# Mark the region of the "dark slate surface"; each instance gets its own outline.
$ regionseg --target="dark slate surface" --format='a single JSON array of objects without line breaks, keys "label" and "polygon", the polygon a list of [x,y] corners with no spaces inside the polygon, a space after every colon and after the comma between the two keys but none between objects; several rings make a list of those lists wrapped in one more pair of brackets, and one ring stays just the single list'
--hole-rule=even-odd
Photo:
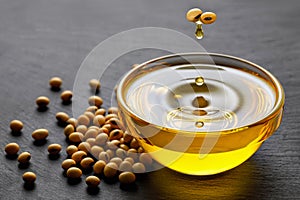
[{"label": "dark slate surface", "polygon": [[[142,0],[88,0],[84,1],[76,0],[0,0],[0,146],[2,150],[7,142],[18,142],[23,150],[32,152],[32,160],[28,169],[19,169],[16,160],[6,159],[3,149],[0,153],[0,199],[86,199],[90,198],[113,199],[257,199],[300,199],[300,181],[299,168],[300,142],[299,125],[300,119],[298,102],[300,97],[299,83],[300,69],[299,16],[299,2],[295,0],[278,1],[264,0],[188,1],[154,0],[150,1]],[[60,163],[66,156],[64,151],[58,160],[50,160],[47,156],[47,144],[56,142],[66,146],[62,133],[63,129],[57,126],[55,120],[55,113],[59,111],[71,112],[71,106],[65,106],[60,103],[59,94],[48,90],[48,79],[55,74],[64,78],[63,89],[72,89],[75,76],[80,64],[89,52],[100,42],[112,35],[128,29],[149,26],[170,28],[193,37],[194,26],[185,21],[185,12],[190,8],[197,6],[217,12],[219,18],[215,24],[205,27],[207,37],[200,42],[207,51],[229,54],[247,59],[263,66],[274,74],[283,84],[286,94],[286,104],[282,124],[276,133],[264,143],[260,150],[249,160],[235,169],[219,175],[207,177],[188,176],[165,169],[150,173],[137,180],[137,190],[122,190],[118,183],[110,184],[102,182],[98,194],[87,192],[84,180],[72,186],[63,175]],[[166,53],[153,49],[129,53],[112,63],[125,71],[132,65]],[[48,128],[51,132],[46,145],[34,146],[30,135],[33,130],[42,127]],[[25,170],[35,171],[38,177],[34,190],[25,190],[21,176]],[[40,95],[48,95],[51,100],[50,109],[44,113],[37,112],[34,103],[35,98]],[[17,118],[24,122],[25,128],[20,136],[13,136],[9,130],[9,121]],[[105,86],[101,92],[104,99],[110,100],[111,89]],[[107,80],[107,85],[113,85],[118,77]],[[118,69],[106,73],[112,77]],[[85,92],[89,94],[88,87]]]}]

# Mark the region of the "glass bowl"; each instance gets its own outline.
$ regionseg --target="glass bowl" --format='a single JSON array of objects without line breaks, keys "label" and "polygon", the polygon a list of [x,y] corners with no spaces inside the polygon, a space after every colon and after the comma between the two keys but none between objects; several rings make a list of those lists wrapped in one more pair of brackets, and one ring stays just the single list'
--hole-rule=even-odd
[{"label": "glass bowl", "polygon": [[269,72],[263,68],[251,62],[238,58],[226,55],[211,53],[187,53],[169,55],[151,60],[141,64],[127,73],[120,81],[117,92],[117,100],[120,111],[120,117],[128,129],[138,140],[144,149],[158,162],[164,166],[182,173],[194,175],[208,175],[220,173],[238,166],[254,154],[266,139],[279,127],[282,116],[284,101],[284,91],[278,80]]}]

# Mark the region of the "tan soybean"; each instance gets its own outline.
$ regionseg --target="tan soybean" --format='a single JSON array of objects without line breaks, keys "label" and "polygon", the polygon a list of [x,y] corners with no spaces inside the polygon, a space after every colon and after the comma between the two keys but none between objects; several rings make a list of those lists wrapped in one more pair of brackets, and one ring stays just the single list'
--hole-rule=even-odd
[{"label": "tan soybean", "polygon": [[45,96],[41,96],[36,99],[36,103],[39,108],[43,108],[48,107],[46,106],[50,103],[50,99],[47,97]]},{"label": "tan soybean", "polygon": [[66,90],[62,92],[60,97],[61,99],[64,103],[68,103],[71,102],[73,96],[73,92],[69,90]]},{"label": "tan soybean", "polygon": [[23,128],[23,123],[19,120],[12,120],[10,123],[10,128],[12,132],[20,132]]},{"label": "tan soybean", "polygon": [[71,157],[76,163],[80,163],[82,159],[85,159],[83,158],[87,157],[87,153],[83,151],[78,151],[74,153],[73,153]]},{"label": "tan soybean", "polygon": [[103,108],[99,108],[95,113],[95,115],[103,115],[104,116],[106,112],[107,111]]},{"label": "tan soybean", "polygon": [[77,120],[78,124],[79,125],[83,125],[88,126],[90,123],[90,119],[85,115],[80,115]]},{"label": "tan soybean", "polygon": [[132,169],[134,173],[145,173],[146,171],[146,169],[143,163],[137,162],[139,163],[136,163],[132,165]]},{"label": "tan soybean", "polygon": [[86,183],[88,187],[97,187],[100,183],[101,182],[99,178],[96,176],[88,176],[85,180]]},{"label": "tan soybean", "polygon": [[28,152],[22,152],[18,157],[17,159],[19,163],[24,164],[28,163],[29,162],[31,158],[31,154]]},{"label": "tan soybean", "polygon": [[75,129],[73,125],[70,124],[68,125],[64,128],[64,133],[67,138],[71,133],[72,133],[76,130]]},{"label": "tan soybean", "polygon": [[89,153],[91,149],[91,147],[89,143],[85,142],[81,142],[78,146],[78,150],[85,151],[83,152]]},{"label": "tan soybean", "polygon": [[61,165],[64,170],[68,170],[69,168],[74,167],[76,166],[76,162],[72,159],[67,159],[63,161]]},{"label": "tan soybean", "polygon": [[101,97],[97,96],[91,96],[90,98],[89,96],[88,102],[90,106],[94,105],[98,107],[99,109],[103,103],[103,101]]},{"label": "tan soybean", "polygon": [[93,167],[93,172],[96,174],[101,174],[103,172],[105,165],[106,167],[106,162],[102,160],[100,160],[96,162]]},{"label": "tan soybean", "polygon": [[195,22],[199,20],[202,13],[202,12],[203,11],[198,8],[193,8],[189,10],[186,14],[186,19],[191,22]]},{"label": "tan soybean", "polygon": [[122,161],[122,159],[118,157],[114,157],[108,162],[112,162],[117,164],[118,167],[121,163]]},{"label": "tan soybean", "polygon": [[111,162],[107,164],[106,165],[104,168],[103,172],[105,177],[110,178],[111,178],[117,175],[118,169],[118,167],[116,163]]},{"label": "tan soybean", "polygon": [[36,129],[36,130],[32,132],[32,138],[36,140],[43,140],[47,138],[49,134],[48,130],[46,129]]},{"label": "tan soybean", "polygon": [[116,114],[117,115],[119,111],[120,110],[116,107],[110,107],[110,109],[109,107],[107,111],[108,113],[109,114]]},{"label": "tan soybean", "polygon": [[60,144],[51,144],[49,145],[47,151],[48,149],[49,154],[54,155],[55,155],[59,154],[62,148]]},{"label": "tan soybean", "polygon": [[52,89],[59,90],[63,82],[61,78],[57,77],[53,77],[49,80],[49,84]]},{"label": "tan soybean", "polygon": [[93,166],[94,162],[94,161],[95,160],[90,157],[85,157],[87,158],[83,158],[80,163],[80,165],[83,169],[87,169]]},{"label": "tan soybean", "polygon": [[75,179],[79,178],[82,176],[82,172],[81,169],[80,169],[76,167],[70,167],[67,171],[66,176],[67,174],[67,177]]},{"label": "tan soybean", "polygon": [[67,113],[63,112],[60,112],[56,113],[56,118],[58,122],[61,122],[66,123],[69,119],[69,115]]},{"label": "tan soybean", "polygon": [[204,12],[200,17],[201,22],[205,24],[211,24],[215,22],[217,18],[217,15],[215,13],[211,12]]},{"label": "tan soybean", "polygon": [[69,145],[66,149],[66,153],[70,156],[74,153],[78,151],[78,150],[77,146],[73,145]]},{"label": "tan soybean", "polygon": [[135,174],[131,172],[122,172],[119,176],[119,180],[121,184],[131,184],[131,183],[135,182],[136,178]]},{"label": "tan soybean", "polygon": [[102,147],[95,145],[96,146],[92,146],[91,151],[90,153],[96,158],[98,158],[100,153],[105,151],[104,150]]},{"label": "tan soybean", "polygon": [[74,132],[70,134],[69,137],[68,136],[70,142],[76,143],[80,143],[82,140],[84,136],[82,133],[78,132]]},{"label": "tan soybean", "polygon": [[132,163],[128,161],[122,161],[119,166],[119,171],[124,172],[124,171],[128,171],[128,172],[132,171]]},{"label": "tan soybean", "polygon": [[84,134],[85,134],[88,129],[87,126],[83,125],[79,125],[76,129],[76,131],[81,133]]},{"label": "tan soybean", "polygon": [[151,154],[145,153],[141,153],[139,157],[139,161],[145,165],[150,166],[151,165],[153,161],[151,156],[149,155]]},{"label": "tan soybean", "polygon": [[110,159],[110,155],[106,152],[100,152],[99,155],[98,159],[101,160],[105,161],[105,163],[108,163]]},{"label": "tan soybean", "polygon": [[31,172],[26,172],[22,175],[22,179],[23,179],[25,183],[34,183],[36,179],[36,177],[35,173]]},{"label": "tan soybean", "polygon": [[101,126],[105,124],[105,117],[102,115],[96,115],[93,120],[93,124],[96,126]]},{"label": "tan soybean", "polygon": [[109,135],[109,139],[112,140],[118,140],[122,138],[123,136],[123,131],[119,129],[115,129],[111,131]]},{"label": "tan soybean", "polygon": [[90,88],[94,91],[99,91],[101,86],[101,84],[99,80],[95,79],[91,79],[89,83]]},{"label": "tan soybean", "polygon": [[16,143],[10,143],[5,146],[5,151],[7,155],[13,155],[17,154],[20,148],[18,144]]}]

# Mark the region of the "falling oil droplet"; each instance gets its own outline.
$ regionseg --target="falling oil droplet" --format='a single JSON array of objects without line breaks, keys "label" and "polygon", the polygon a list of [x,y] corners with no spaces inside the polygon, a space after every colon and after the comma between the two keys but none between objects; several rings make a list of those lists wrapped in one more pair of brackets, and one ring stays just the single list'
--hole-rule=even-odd
[{"label": "falling oil droplet", "polygon": [[202,28],[202,24],[201,21],[198,21],[195,23],[196,25],[195,35],[197,39],[202,39],[204,37],[204,33]]},{"label": "falling oil droplet", "polygon": [[195,126],[198,128],[202,128],[204,126],[204,122],[200,121],[196,121],[198,122],[195,122]]},{"label": "falling oil droplet", "polygon": [[202,86],[204,83],[204,78],[202,77],[197,77],[196,79],[195,77],[195,82],[197,86]]}]

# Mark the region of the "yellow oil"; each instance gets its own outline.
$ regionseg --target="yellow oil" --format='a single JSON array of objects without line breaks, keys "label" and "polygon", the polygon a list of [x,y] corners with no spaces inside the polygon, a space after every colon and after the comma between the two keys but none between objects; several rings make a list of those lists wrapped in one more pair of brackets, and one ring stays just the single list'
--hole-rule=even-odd
[{"label": "yellow oil", "polygon": [[[282,111],[280,110],[267,120],[263,120],[273,108],[278,96],[271,82],[255,73],[240,69],[213,65],[186,65],[182,65],[165,68],[158,68],[154,70],[143,71],[130,79],[126,84],[125,93],[126,104],[135,115],[120,106],[123,112],[121,116],[132,133],[138,138],[144,149],[150,153],[155,160],[172,169],[186,174],[207,175],[219,173],[237,166],[249,158],[260,146],[278,127],[280,123]],[[199,108],[193,104],[193,100],[200,96],[204,98],[210,103],[204,107]]]},{"label": "yellow oil", "polygon": [[202,39],[204,36],[204,34],[201,21],[198,21],[194,24],[196,24],[195,35],[196,38],[198,39]]}]

